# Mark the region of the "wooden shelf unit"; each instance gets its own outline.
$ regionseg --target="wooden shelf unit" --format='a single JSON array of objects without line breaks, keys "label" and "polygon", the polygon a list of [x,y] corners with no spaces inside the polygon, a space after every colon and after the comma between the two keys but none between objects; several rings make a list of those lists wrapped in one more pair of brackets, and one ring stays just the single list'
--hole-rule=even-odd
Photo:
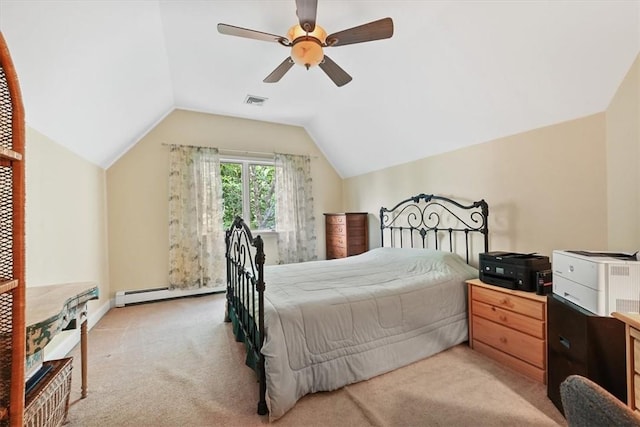
[{"label": "wooden shelf unit", "polygon": [[22,155],[19,153],[10,149],[4,147],[0,147],[0,159],[11,161],[18,160],[22,160]]},{"label": "wooden shelf unit", "polygon": [[18,286],[19,284],[17,280],[0,280],[0,293],[3,293],[8,292],[12,290]]},{"label": "wooden shelf unit", "polygon": [[25,190],[25,166],[24,161],[25,133],[24,110],[16,73],[4,37],[0,31],[0,334],[3,338],[0,342],[0,424],[14,427],[23,426],[25,401],[25,349],[26,345],[25,304],[26,297],[25,284],[24,208]]}]

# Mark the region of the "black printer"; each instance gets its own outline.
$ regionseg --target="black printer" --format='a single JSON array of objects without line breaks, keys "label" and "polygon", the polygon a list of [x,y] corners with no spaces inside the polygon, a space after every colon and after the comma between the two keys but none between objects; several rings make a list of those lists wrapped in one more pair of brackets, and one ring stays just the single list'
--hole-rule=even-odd
[{"label": "black printer", "polygon": [[541,272],[551,271],[551,265],[547,256],[539,255],[531,253],[527,254],[508,252],[487,252],[479,254],[479,277],[483,282],[506,288],[532,292],[536,291],[537,283]]}]

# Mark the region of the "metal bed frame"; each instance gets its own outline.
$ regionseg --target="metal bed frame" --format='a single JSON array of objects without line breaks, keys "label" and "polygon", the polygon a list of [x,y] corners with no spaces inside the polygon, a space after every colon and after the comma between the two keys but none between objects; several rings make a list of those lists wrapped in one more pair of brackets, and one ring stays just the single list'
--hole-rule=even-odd
[{"label": "metal bed frame", "polygon": [[[232,322],[237,341],[243,341],[247,349],[247,364],[253,367],[258,377],[259,389],[258,414],[267,415],[265,361],[261,351],[265,336],[264,327],[264,294],[265,290],[264,269],[265,262],[264,243],[260,236],[253,237],[249,228],[242,218],[236,217],[232,225],[226,232],[227,290],[227,303],[225,321]],[[483,251],[488,252],[488,204],[482,200],[466,205],[442,196],[420,194],[401,201],[390,209],[382,207],[380,211],[381,246],[385,246],[385,235],[389,235],[390,247],[418,246],[429,248],[440,249],[444,246],[443,239],[449,241],[448,250],[454,252],[459,242],[453,237],[463,232],[467,264],[471,262],[469,254],[473,244],[469,234],[478,233],[483,235]]]},{"label": "metal bed frame", "polygon": [[[380,213],[381,246],[385,246],[385,235],[390,236],[390,247],[405,247],[405,240],[412,248],[419,244],[424,248],[432,247],[436,250],[441,249],[443,245],[442,238],[447,237],[449,252],[455,252],[455,245],[454,234],[463,233],[464,237],[465,255],[467,264],[471,264],[470,253],[472,242],[470,238],[470,233],[479,233],[483,235],[484,252],[488,252],[488,204],[483,200],[478,201],[465,205],[446,197],[426,194],[423,193],[403,200],[390,209],[381,206]],[[433,238],[431,247],[428,237],[431,233]]]}]

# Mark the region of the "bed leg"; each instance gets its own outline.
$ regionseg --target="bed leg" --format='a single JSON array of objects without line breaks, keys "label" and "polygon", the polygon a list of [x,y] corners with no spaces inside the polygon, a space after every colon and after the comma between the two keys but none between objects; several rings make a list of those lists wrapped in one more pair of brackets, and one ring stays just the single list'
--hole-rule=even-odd
[{"label": "bed leg", "polygon": [[256,287],[258,294],[258,342],[255,347],[258,351],[258,358],[259,392],[258,414],[263,415],[267,414],[268,410],[266,402],[266,382],[265,359],[261,351],[265,338],[264,313],[264,293],[265,289],[264,274],[265,255],[264,252],[263,242],[260,236],[257,236],[253,243],[256,248],[256,254],[255,259],[258,272]]},{"label": "bed leg", "polygon": [[232,321],[231,320],[229,314],[229,305],[228,300],[226,305],[225,303],[225,309],[224,322],[228,323]]},{"label": "bed leg", "polygon": [[260,415],[266,415],[268,412],[268,408],[266,403],[267,402],[263,400],[258,403],[258,408],[257,413]]},{"label": "bed leg", "polygon": [[260,352],[258,364],[259,373],[258,377],[259,387],[259,396],[258,409],[257,411],[259,415],[266,415],[268,412],[268,408],[266,402],[266,385],[265,364],[264,357]]}]

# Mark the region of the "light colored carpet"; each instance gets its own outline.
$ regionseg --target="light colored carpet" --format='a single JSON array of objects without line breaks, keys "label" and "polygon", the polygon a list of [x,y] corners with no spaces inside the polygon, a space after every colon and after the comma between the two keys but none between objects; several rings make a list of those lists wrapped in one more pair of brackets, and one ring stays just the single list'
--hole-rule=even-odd
[{"label": "light colored carpet", "polygon": [[[230,324],[223,322],[224,294],[196,297],[111,309],[89,333],[89,396],[80,400],[80,365],[79,348],[73,349],[74,367],[69,420],[69,426],[252,426],[268,424],[267,418],[256,415],[258,389],[255,375],[244,363],[244,346],[233,339]],[[331,392],[311,394],[305,397],[274,425],[289,426],[549,426],[566,425],[563,417],[546,397],[546,388],[473,351],[463,344],[429,358],[381,376]]]}]

